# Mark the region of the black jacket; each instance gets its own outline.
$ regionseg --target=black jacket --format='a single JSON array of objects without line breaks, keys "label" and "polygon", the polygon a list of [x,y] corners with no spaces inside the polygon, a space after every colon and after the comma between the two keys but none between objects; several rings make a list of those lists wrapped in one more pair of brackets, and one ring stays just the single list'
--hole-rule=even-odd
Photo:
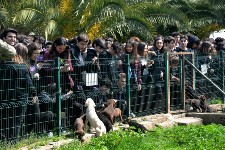
[{"label": "black jacket", "polygon": [[36,96],[37,94],[36,88],[34,86],[29,72],[26,65],[24,64],[17,64],[11,63],[7,63],[5,64],[0,64],[0,97],[2,98],[1,101],[13,99],[16,100],[18,96],[29,93],[32,96]]}]

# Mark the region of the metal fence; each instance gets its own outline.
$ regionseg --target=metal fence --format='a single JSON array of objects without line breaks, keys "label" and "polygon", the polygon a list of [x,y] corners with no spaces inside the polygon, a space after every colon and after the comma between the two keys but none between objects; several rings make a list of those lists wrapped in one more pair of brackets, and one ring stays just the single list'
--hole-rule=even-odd
[{"label": "metal fence", "polygon": [[[185,99],[191,97],[185,87],[190,86],[197,94],[205,94],[209,100],[218,98],[223,99],[223,95],[217,88],[217,84],[223,91],[224,87],[224,56],[222,52],[218,55],[212,56],[217,61],[212,61],[213,65],[206,71],[200,69],[208,79],[204,77],[195,69],[189,63],[185,62],[185,58],[191,58],[192,53],[187,54],[183,53],[177,53],[178,60],[171,59],[174,54],[170,53],[155,57],[153,66],[143,67],[143,64],[139,63],[141,70],[138,70],[136,66],[130,67],[129,55],[123,60],[123,64],[118,66],[118,60],[114,59],[106,60],[103,59],[97,63],[85,62],[84,65],[75,65],[72,59],[73,69],[68,72],[60,72],[60,66],[62,66],[65,60],[61,60],[57,58],[53,61],[42,62],[43,66],[39,72],[40,76],[39,80],[33,80],[35,86],[37,90],[39,101],[35,103],[32,102],[32,87],[30,87],[26,77],[27,69],[25,65],[9,63],[0,64],[0,128],[0,141],[15,139],[19,137],[24,137],[33,133],[38,134],[47,133],[56,129],[58,135],[61,131],[72,127],[75,118],[83,111],[85,111],[84,103],[87,98],[92,98],[96,104],[96,109],[101,109],[103,103],[109,99],[114,98],[118,100],[117,105],[122,111],[124,115],[128,116],[132,113],[138,116],[142,116],[150,114],[165,113],[180,110],[185,110]],[[126,87],[121,88],[118,84],[119,80],[119,73],[126,72]],[[188,60],[197,67],[204,58],[204,57],[198,56]],[[141,79],[141,90],[138,90],[138,83],[137,79]],[[172,75],[179,78],[179,82],[173,79]],[[140,71],[139,75],[137,71]]]}]

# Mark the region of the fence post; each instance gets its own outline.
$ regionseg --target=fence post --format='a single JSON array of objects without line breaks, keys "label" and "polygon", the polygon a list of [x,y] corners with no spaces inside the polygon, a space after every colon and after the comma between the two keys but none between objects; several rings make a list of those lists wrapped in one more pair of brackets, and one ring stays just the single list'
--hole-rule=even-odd
[{"label": "fence post", "polygon": [[[221,79],[222,83],[221,81],[221,87],[223,91],[225,90],[225,86],[224,83],[225,85],[224,72],[224,53],[221,49],[220,54],[220,65],[222,68],[221,67],[222,75],[222,81]],[[224,104],[225,102],[225,96],[223,95],[222,94],[222,100]]]},{"label": "fence post", "polygon": [[55,70],[56,86],[56,124],[57,122],[56,126],[57,134],[59,137],[61,134],[61,102],[60,95],[61,95],[60,88],[60,58],[58,57],[56,58],[55,59]]},{"label": "fence post", "polygon": [[125,58],[125,62],[126,76],[126,96],[127,106],[126,113],[127,117],[130,117],[130,70],[129,72],[130,65],[129,54],[126,54]]},{"label": "fence post", "polygon": [[179,67],[180,81],[180,93],[179,97],[181,101],[183,106],[183,110],[185,110],[185,87],[184,82],[185,84],[184,76],[184,72],[185,74],[184,69],[184,60],[183,56],[184,58],[184,54],[180,60],[179,58]]},{"label": "fence post", "polygon": [[[192,68],[192,87],[194,91],[196,88],[196,73],[194,68]],[[195,58],[196,60],[195,56],[197,55],[194,54],[192,54],[191,58],[192,64],[194,64],[196,67]],[[197,56],[197,57],[198,57],[199,56]]]},{"label": "fence post", "polygon": [[166,113],[170,113],[170,74],[169,59],[169,52],[166,52],[165,55],[164,59],[165,63],[165,97],[166,103],[165,101],[166,105]]}]

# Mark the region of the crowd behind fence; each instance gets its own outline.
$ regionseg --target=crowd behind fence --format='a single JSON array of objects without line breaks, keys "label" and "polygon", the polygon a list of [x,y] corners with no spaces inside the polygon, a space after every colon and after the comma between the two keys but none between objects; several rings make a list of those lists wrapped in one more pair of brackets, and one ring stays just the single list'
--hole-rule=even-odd
[{"label": "crowd behind fence", "polygon": [[[92,98],[97,105],[96,109],[100,108],[104,102],[113,97],[118,100],[117,105],[122,111],[124,116],[133,113],[138,116],[142,116],[150,114],[164,113],[168,112],[168,108],[173,111],[182,109],[184,102],[182,98],[182,90],[185,92],[185,98],[192,98],[193,91],[200,94],[205,94],[208,100],[219,99],[223,99],[223,94],[214,87],[217,85],[224,91],[224,56],[222,51],[220,54],[211,56],[210,60],[204,56],[200,56],[195,57],[194,63],[197,68],[212,81],[215,85],[212,84],[199,73],[192,68],[188,63],[180,61],[188,55],[180,55],[178,62],[174,66],[168,57],[163,57],[155,59],[155,66],[158,62],[157,69],[161,70],[156,72],[154,67],[149,67],[145,74],[141,76],[142,81],[141,85],[141,89],[132,81],[136,78],[129,77],[134,70],[130,70],[129,59],[129,55],[123,69],[112,69],[118,62],[118,60],[105,60],[96,64],[87,61],[84,66],[77,66],[73,65],[73,70],[66,72],[60,72],[60,67],[66,61],[58,58],[54,61],[45,61],[39,72],[40,76],[38,80],[34,80],[34,84],[37,88],[38,98],[35,102],[31,98],[33,87],[30,87],[23,75],[25,68],[20,64],[0,63],[0,136],[0,141],[7,139],[16,139],[18,136],[23,137],[32,133],[38,134],[51,132],[56,128],[59,132],[72,127],[74,120],[78,114],[78,105],[85,111],[84,103],[87,98]],[[120,73],[126,72],[126,80],[119,80]],[[175,76],[185,83],[186,86],[176,80],[172,80],[172,76]],[[155,79],[163,74],[163,77],[159,81]],[[188,86],[194,91],[184,90]],[[26,94],[30,95],[28,99],[24,98]],[[101,72],[97,71],[97,67],[100,67]],[[22,126],[18,126],[21,122]],[[168,101],[168,95],[170,100]],[[166,74],[168,71],[169,75]]]}]

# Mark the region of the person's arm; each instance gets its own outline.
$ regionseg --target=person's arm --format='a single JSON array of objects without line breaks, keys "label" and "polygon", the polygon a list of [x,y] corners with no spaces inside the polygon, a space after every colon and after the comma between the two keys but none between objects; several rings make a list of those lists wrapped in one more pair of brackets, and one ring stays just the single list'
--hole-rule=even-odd
[{"label": "person's arm", "polygon": [[137,78],[138,91],[141,90],[142,79],[141,78],[141,69],[142,65],[141,67],[141,61],[139,60],[138,59],[136,63],[135,61],[135,66]]}]

